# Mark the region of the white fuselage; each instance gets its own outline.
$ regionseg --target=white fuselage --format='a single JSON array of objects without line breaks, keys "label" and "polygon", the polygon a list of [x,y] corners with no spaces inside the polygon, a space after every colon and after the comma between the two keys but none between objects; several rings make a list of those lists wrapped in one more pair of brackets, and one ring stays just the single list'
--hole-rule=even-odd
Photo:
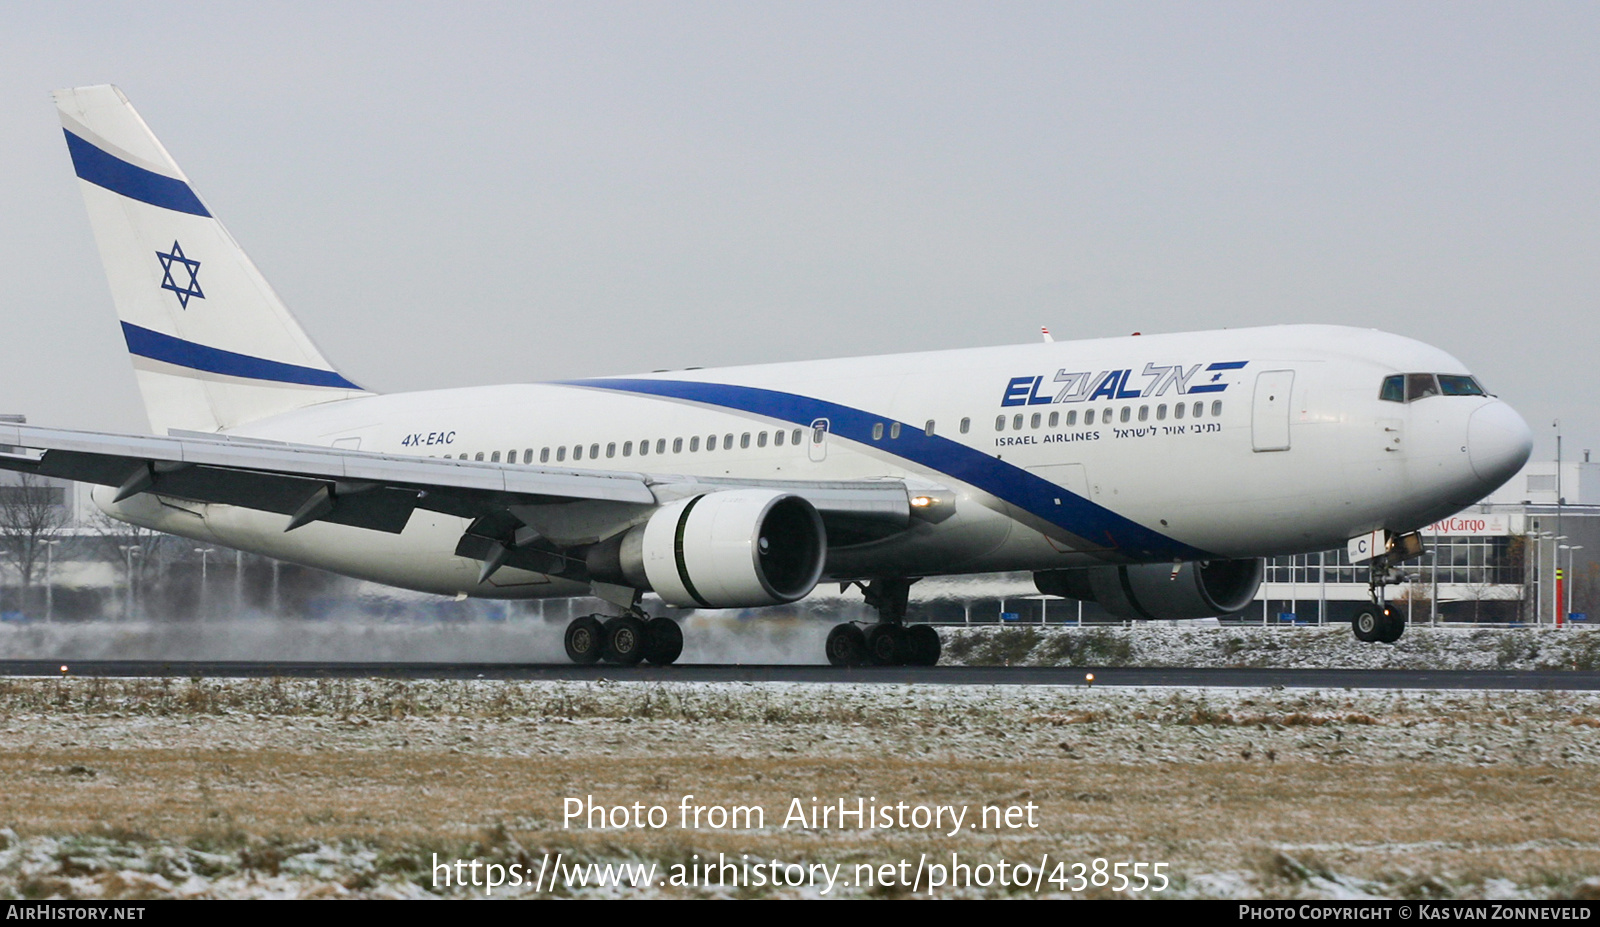
[{"label": "white fuselage", "polygon": [[[1327,549],[1372,530],[1410,531],[1472,504],[1508,478],[1527,456],[1527,429],[1514,412],[1492,396],[1440,395],[1409,403],[1380,399],[1384,377],[1405,373],[1468,374],[1461,362],[1421,342],[1375,331],[1328,326],[1285,326],[672,372],[632,377],[393,394],[329,402],[235,428],[237,435],[396,454],[506,461],[527,466],[770,480],[853,480],[888,476],[955,492],[954,515],[877,542],[829,550],[825,576],[839,578],[1048,569],[1116,563],[1252,557]],[[154,528],[389,584],[439,593],[516,597],[585,594],[586,586],[509,568],[479,584],[479,562],[454,555],[465,521],[419,509],[398,536],[321,522],[285,534],[283,515],[139,496],[114,506],[97,497],[113,515]]]}]

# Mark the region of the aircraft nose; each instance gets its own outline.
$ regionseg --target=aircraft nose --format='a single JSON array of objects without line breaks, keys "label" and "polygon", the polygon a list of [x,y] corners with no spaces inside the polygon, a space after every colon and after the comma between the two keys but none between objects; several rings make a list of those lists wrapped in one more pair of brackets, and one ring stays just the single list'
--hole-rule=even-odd
[{"label": "aircraft nose", "polygon": [[1532,436],[1528,425],[1518,413],[1504,402],[1496,401],[1477,409],[1468,420],[1468,457],[1474,473],[1486,486],[1486,493],[1497,489],[1518,472],[1531,456]]}]

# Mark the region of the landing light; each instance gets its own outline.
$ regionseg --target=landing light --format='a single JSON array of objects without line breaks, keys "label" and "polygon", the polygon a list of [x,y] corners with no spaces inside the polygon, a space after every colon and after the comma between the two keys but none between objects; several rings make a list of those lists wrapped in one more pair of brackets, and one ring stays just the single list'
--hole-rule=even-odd
[{"label": "landing light", "polygon": [[60,666],[60,673],[64,674],[68,673],[69,667],[64,664]]},{"label": "landing light", "polygon": [[1086,677],[1086,685],[1091,686],[1091,688],[1093,684],[1095,679],[1094,673],[1087,673],[1085,679]]},{"label": "landing light", "polygon": [[936,500],[932,497],[923,495],[913,497],[909,503],[914,507],[922,508],[934,505]]}]

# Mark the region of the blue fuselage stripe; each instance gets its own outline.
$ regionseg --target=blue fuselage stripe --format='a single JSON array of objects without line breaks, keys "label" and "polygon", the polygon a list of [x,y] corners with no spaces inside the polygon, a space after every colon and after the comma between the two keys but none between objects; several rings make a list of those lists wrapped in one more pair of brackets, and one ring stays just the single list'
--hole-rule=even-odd
[{"label": "blue fuselage stripe", "polygon": [[278,362],[213,348],[123,322],[122,327],[130,353],[154,360],[199,371],[243,378],[291,384],[360,390],[358,386],[335,372]]},{"label": "blue fuselage stripe", "polygon": [[188,184],[183,181],[156,173],[111,155],[71,132],[63,129],[77,176],[91,183],[138,201],[180,212],[206,217],[210,215]]},{"label": "blue fuselage stripe", "polygon": [[[738,410],[809,427],[818,419],[828,419],[830,433],[960,480],[1098,547],[1111,547],[1120,554],[1137,560],[1208,559],[1213,555],[1168,537],[1079,496],[1014,464],[945,437],[926,435],[922,426],[901,423],[899,439],[888,438],[893,419],[828,401],[761,388],[687,381],[624,379],[566,380],[568,385],[654,395]],[[874,424],[884,427],[884,436],[877,441],[872,438]]]}]

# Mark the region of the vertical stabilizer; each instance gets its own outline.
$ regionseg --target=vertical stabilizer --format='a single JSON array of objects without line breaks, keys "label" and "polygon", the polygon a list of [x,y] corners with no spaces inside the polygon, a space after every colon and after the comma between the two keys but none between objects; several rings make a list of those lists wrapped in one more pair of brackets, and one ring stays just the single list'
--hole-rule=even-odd
[{"label": "vertical stabilizer", "polygon": [[184,174],[117,87],[101,85],[54,92],[66,138],[151,424],[158,434],[174,428],[212,432],[317,403],[362,395],[363,391],[331,367],[237,243],[193,190]]}]

